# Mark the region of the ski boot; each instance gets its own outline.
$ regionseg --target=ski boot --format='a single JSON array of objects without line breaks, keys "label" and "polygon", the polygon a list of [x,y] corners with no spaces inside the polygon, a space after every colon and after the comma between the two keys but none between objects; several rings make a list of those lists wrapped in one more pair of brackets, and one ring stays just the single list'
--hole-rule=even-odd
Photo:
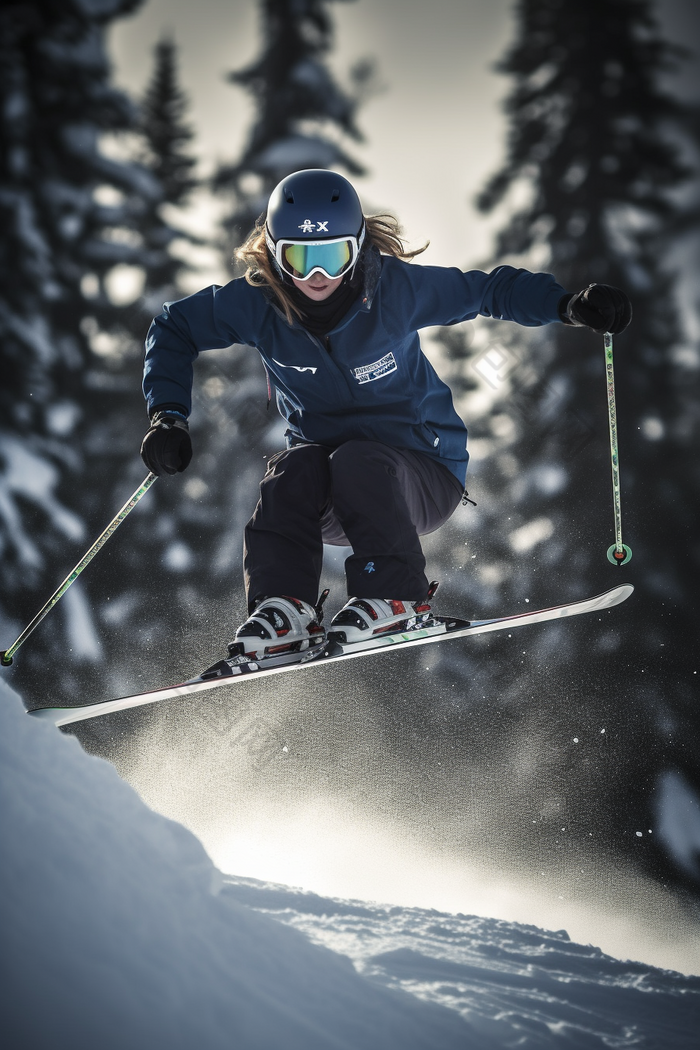
[{"label": "ski boot", "polygon": [[402,634],[415,630],[435,626],[437,623],[432,614],[430,602],[439,585],[434,581],[430,586],[426,600],[413,603],[401,600],[357,598],[350,599],[331,621],[328,633],[328,640],[342,644],[344,648],[394,634]]},{"label": "ski boot", "polygon": [[236,666],[253,664],[263,667],[306,662],[321,654],[326,646],[326,631],[321,625],[323,604],[328,593],[326,589],[315,607],[294,598],[286,596],[265,598],[259,603],[246,621],[237,629],[234,640],[228,646],[228,656],[202,673],[201,678],[206,679],[234,674]]}]

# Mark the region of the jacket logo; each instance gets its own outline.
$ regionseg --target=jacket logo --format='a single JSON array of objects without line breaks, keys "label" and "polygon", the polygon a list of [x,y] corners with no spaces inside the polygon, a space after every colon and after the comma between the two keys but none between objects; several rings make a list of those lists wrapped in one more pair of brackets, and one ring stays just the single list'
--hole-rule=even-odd
[{"label": "jacket logo", "polygon": [[329,220],[323,221],[319,221],[315,223],[309,219],[305,219],[303,223],[298,227],[303,233],[322,232],[328,233],[328,224]]},{"label": "jacket logo", "polygon": [[301,373],[306,372],[310,372],[314,375],[317,371],[317,366],[306,366],[288,365],[273,359],[274,363],[284,368],[291,368]]},{"label": "jacket logo", "polygon": [[397,370],[397,365],[393,353],[389,352],[385,356],[371,364],[352,369],[352,373],[359,384],[362,385],[379,379]]}]

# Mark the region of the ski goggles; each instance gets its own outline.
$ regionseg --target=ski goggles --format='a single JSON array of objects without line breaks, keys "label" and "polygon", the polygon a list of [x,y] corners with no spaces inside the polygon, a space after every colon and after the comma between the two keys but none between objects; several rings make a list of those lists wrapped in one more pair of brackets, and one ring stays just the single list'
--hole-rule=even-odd
[{"label": "ski goggles", "polygon": [[275,245],[266,230],[267,245],[281,270],[296,280],[305,281],[319,271],[330,279],[335,279],[347,273],[356,263],[364,238],[364,226],[359,237],[343,237],[320,241],[307,241],[279,240]]}]

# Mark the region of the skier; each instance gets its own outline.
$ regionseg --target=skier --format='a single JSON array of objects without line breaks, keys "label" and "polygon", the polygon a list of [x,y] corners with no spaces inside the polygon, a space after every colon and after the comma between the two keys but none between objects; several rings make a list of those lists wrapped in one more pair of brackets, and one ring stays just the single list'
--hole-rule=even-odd
[{"label": "skier", "polygon": [[147,468],[157,475],[185,471],[193,455],[188,429],[194,361],[200,351],[238,344],[253,345],[261,355],[280,412],[287,422],[286,449],[269,459],[256,508],[245,529],[244,568],[249,617],[237,630],[228,654],[234,658],[271,662],[304,660],[323,647],[326,637],[318,594],[324,543],[353,548],[345,564],[349,600],[331,621],[328,637],[351,645],[379,633],[403,632],[430,624],[432,596],[419,537],[437,529],[451,516],[465,494],[467,428],[454,409],[451,394],[421,351],[418,329],[453,324],[482,315],[536,327],[555,322],[618,333],[630,323],[632,309],[624,291],[596,283],[572,295],[549,275],[501,265],[490,273],[410,264],[419,251],[406,251],[392,216],[364,216],[357,192],[345,178],[328,170],[303,170],[284,178],[270,195],[266,215],[236,254],[248,267],[245,276],[168,304],[152,324],[146,343],[144,390],[151,424],[140,451]]}]

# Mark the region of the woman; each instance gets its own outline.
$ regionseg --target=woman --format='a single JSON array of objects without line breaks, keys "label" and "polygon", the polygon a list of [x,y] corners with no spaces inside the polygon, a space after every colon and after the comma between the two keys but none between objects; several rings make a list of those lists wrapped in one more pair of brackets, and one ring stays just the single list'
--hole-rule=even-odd
[{"label": "woman", "polygon": [[419,537],[435,530],[449,518],[463,497],[468,456],[466,427],[454,409],[451,394],[420,350],[419,328],[455,324],[481,314],[535,327],[556,321],[611,332],[623,331],[632,317],[628,298],[618,289],[594,284],[578,294],[567,293],[550,275],[502,266],[490,273],[409,264],[417,252],[406,252],[391,216],[364,217],[356,191],[344,177],[326,170],[303,170],[283,179],[270,196],[264,226],[257,227],[237,254],[248,265],[246,276],[166,305],[151,327],[146,344],[144,387],[151,424],[142,446],[143,461],[154,474],[183,472],[193,456],[188,430],[194,359],[201,350],[248,343],[260,352],[280,412],[287,422],[286,449],[270,459],[257,506],[245,532],[244,568],[250,618],[237,630],[230,657],[280,662],[307,658],[326,642],[318,593],[324,542],[353,547],[345,566],[350,599],[330,623],[329,636],[351,645],[376,633],[404,632],[430,621],[433,589],[429,589]]}]

